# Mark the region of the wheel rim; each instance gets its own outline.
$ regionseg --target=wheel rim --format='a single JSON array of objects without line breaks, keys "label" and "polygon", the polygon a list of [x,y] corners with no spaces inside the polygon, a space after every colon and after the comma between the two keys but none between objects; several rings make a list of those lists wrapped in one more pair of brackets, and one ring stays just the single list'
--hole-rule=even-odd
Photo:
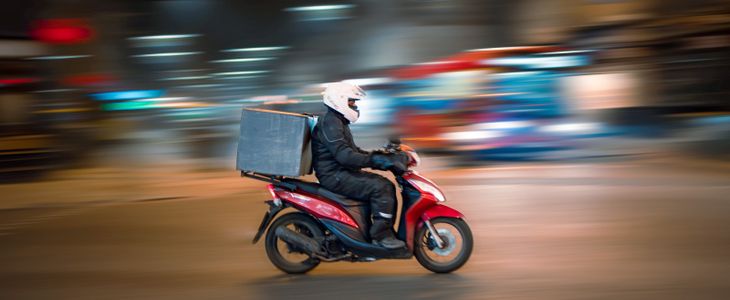
[{"label": "wheel rim", "polygon": [[449,256],[453,251],[456,247],[456,238],[451,232],[447,230],[442,228],[437,230],[437,232],[440,237],[445,244],[443,249],[437,247],[432,250],[434,253],[440,256]]},{"label": "wheel rim", "polygon": [[436,231],[446,245],[442,248],[438,248],[430,232],[426,231],[426,233],[421,240],[421,246],[425,255],[425,258],[437,265],[448,265],[458,258],[464,248],[463,235],[456,226],[448,223],[436,223],[438,224],[433,224],[436,229]]}]

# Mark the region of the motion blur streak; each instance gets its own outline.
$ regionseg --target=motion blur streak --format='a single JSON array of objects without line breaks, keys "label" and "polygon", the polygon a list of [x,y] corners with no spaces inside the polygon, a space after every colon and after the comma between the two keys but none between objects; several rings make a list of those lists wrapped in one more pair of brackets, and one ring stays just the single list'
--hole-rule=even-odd
[{"label": "motion blur streak", "polygon": [[[363,299],[378,298],[427,299],[724,299],[730,292],[730,106],[730,3],[726,0],[602,0],[314,1],[157,1],[30,0],[5,2],[0,10],[0,279],[0,299]],[[424,158],[418,170],[439,185],[449,205],[463,212],[475,235],[472,259],[454,275],[432,277],[410,260],[362,264],[336,263],[322,266],[306,276],[282,277],[267,260],[260,245],[249,245],[270,197],[260,183],[241,178],[234,168],[241,109],[251,107],[316,114],[324,113],[320,95],[325,84],[344,80],[361,85],[368,96],[358,103],[362,116],[351,128],[359,146],[369,149],[381,148],[391,136],[400,136]]]}]

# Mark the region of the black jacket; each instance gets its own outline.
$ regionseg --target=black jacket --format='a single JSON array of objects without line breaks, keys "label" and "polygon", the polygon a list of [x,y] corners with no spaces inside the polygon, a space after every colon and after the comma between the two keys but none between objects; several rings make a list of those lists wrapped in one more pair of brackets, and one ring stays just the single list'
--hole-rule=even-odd
[{"label": "black jacket", "polygon": [[353,171],[370,166],[370,153],[359,148],[355,145],[353,139],[349,126],[349,121],[340,113],[328,107],[327,113],[319,118],[316,126],[313,131],[312,138],[313,167],[320,182],[331,180],[338,172],[348,170]]}]

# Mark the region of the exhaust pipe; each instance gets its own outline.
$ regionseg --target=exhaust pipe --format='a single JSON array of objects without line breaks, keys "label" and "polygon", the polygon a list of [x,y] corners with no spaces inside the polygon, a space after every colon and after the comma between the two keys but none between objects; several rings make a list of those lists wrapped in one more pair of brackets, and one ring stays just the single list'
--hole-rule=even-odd
[{"label": "exhaust pipe", "polygon": [[293,245],[303,251],[312,256],[319,257],[326,255],[321,250],[320,244],[315,240],[307,236],[300,233],[294,231],[286,227],[277,227],[275,234],[284,241],[288,243]]}]

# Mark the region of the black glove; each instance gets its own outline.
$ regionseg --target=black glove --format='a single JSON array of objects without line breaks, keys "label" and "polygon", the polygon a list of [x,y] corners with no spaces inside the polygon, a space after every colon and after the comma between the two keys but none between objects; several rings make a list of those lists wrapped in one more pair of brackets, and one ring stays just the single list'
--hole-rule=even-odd
[{"label": "black glove", "polygon": [[393,154],[390,157],[393,164],[393,166],[391,170],[395,175],[400,175],[404,173],[408,170],[408,164],[410,159],[406,153],[402,152],[397,152]]},{"label": "black glove", "polygon": [[370,159],[370,164],[371,168],[379,170],[390,170],[394,166],[393,162],[389,156],[390,155],[378,153],[372,153]]},{"label": "black glove", "polygon": [[396,175],[400,175],[407,171],[407,167],[409,160],[408,155],[402,152],[399,152],[390,154],[373,153],[371,154],[370,163],[371,167],[375,169],[382,170],[392,171]]}]

